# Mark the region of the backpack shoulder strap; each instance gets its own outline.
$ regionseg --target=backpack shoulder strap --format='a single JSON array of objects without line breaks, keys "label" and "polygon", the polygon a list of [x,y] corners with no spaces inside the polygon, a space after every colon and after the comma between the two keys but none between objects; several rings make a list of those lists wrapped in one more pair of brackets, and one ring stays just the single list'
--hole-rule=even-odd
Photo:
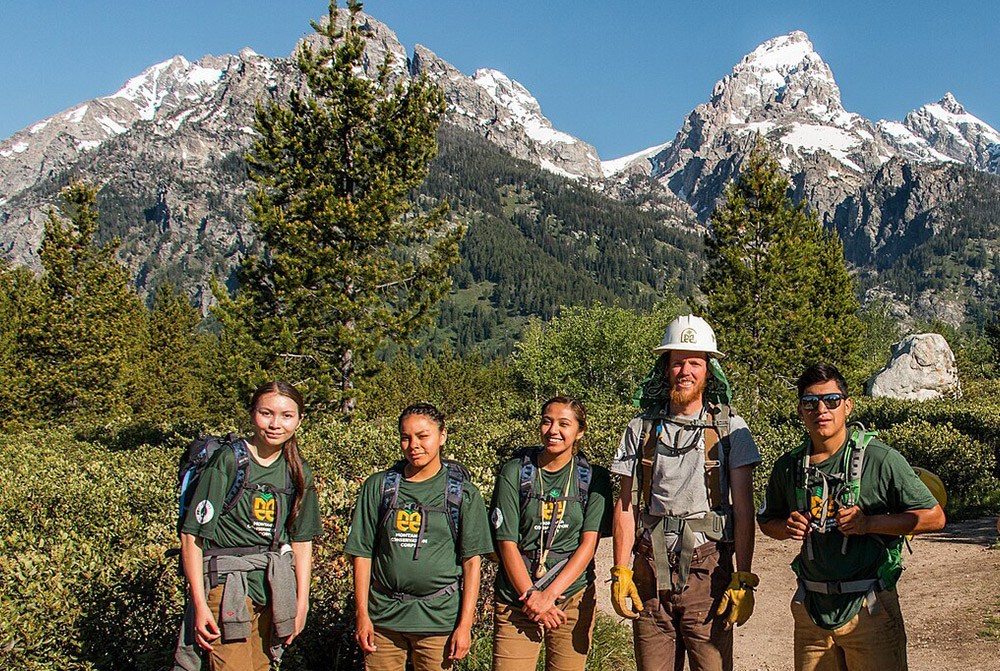
[{"label": "backpack shoulder strap", "polygon": [[519,479],[519,486],[518,484],[520,506],[523,514],[528,501],[532,494],[535,484],[537,469],[537,455],[540,449],[533,447],[527,447],[517,451],[520,458]]},{"label": "backpack shoulder strap", "polygon": [[234,433],[226,437],[224,445],[233,451],[235,462],[235,471],[233,481],[224,499],[221,514],[229,513],[237,502],[248,484],[250,457],[249,451],[244,441],[235,436]]},{"label": "backpack shoulder strap", "polygon": [[711,417],[711,423],[706,428],[704,439],[706,482],[710,509],[715,510],[729,508],[729,482],[728,471],[731,446],[730,433],[732,412],[728,404],[709,405],[708,411]]},{"label": "backpack shoulder strap", "polygon": [[875,432],[867,431],[863,425],[857,424],[858,428],[854,430],[849,440],[851,444],[845,457],[847,461],[844,471],[847,478],[848,496],[847,505],[857,505],[860,497],[860,485],[865,453],[868,444],[877,436]]},{"label": "backpack shoulder strap", "polygon": [[387,470],[383,480],[379,508],[379,527],[383,526],[392,510],[396,508],[398,500],[399,487],[405,465],[405,460],[400,460]]},{"label": "backpack shoulder strap", "polygon": [[467,469],[459,462],[451,460],[442,460],[447,474],[447,480],[445,496],[448,519],[454,540],[458,543],[461,520],[461,509],[465,483],[469,476]]},{"label": "backpack shoulder strap", "polygon": [[578,452],[574,457],[577,479],[577,494],[580,500],[581,506],[585,516],[589,495],[589,491],[593,474],[593,470],[588,460],[583,452]]},{"label": "backpack shoulder strap", "polygon": [[[658,440],[659,420],[654,413],[650,412],[642,417],[642,430],[637,448],[641,451],[635,474],[638,479],[634,478],[634,491],[633,495],[634,503],[646,507],[650,505],[652,498],[651,488],[652,490],[653,470],[656,453],[656,444]],[[641,493],[641,497],[637,495]]]}]

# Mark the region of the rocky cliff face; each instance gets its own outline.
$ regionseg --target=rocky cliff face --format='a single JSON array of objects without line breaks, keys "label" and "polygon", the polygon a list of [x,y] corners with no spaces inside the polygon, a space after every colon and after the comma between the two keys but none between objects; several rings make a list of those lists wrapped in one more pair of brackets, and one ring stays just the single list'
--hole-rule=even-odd
[{"label": "rocky cliff face", "polygon": [[926,241],[952,223],[949,215],[941,205],[954,202],[966,187],[967,173],[954,163],[917,164],[898,157],[889,161],[876,172],[869,183],[839,204],[835,216],[838,232],[843,242],[845,259],[858,266],[887,266],[901,254]]}]

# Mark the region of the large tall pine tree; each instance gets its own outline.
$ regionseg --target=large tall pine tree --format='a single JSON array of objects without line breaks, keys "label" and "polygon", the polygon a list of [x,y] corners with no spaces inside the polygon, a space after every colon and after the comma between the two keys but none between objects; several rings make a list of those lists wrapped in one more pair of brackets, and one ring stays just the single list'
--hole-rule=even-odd
[{"label": "large tall pine tree", "polygon": [[354,409],[356,379],[375,370],[375,354],[385,342],[409,343],[419,330],[430,323],[434,307],[450,288],[447,270],[457,259],[457,245],[464,228],[446,219],[447,206],[429,207],[413,198],[427,174],[428,163],[436,154],[435,134],[444,108],[442,94],[423,77],[391,85],[388,62],[383,63],[374,81],[361,75],[365,44],[359,2],[348,2],[349,11],[338,13],[332,1],[327,22],[312,26],[324,39],[324,46],[314,53],[307,44],[298,52],[298,65],[308,85],[308,94],[293,92],[285,104],[257,108],[256,129],[260,136],[247,160],[258,189],[251,198],[252,218],[264,252],[248,258],[240,274],[241,285],[235,299],[220,295],[219,318],[230,333],[242,332],[237,374],[245,384],[259,377],[283,377],[302,387],[312,408],[337,407],[348,413]]},{"label": "large tall pine tree", "polygon": [[714,326],[740,392],[753,410],[785,410],[795,379],[807,364],[825,360],[848,372],[856,366],[862,330],[854,284],[845,267],[841,242],[835,232],[826,231],[802,201],[794,205],[789,197],[789,182],[759,140],[748,156],[738,178],[726,189],[725,202],[712,216],[712,233],[707,240],[708,268],[700,286],[707,299],[707,317]]}]

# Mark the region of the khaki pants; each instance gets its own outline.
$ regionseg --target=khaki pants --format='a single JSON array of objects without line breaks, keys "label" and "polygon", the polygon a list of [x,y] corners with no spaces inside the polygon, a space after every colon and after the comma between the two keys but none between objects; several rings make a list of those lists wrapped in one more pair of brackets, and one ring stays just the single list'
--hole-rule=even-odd
[{"label": "khaki pants", "polygon": [[[211,643],[213,651],[207,655],[210,671],[268,671],[270,667],[269,649],[271,645],[272,631],[272,612],[270,606],[255,605],[248,597],[247,601],[252,618],[250,638],[225,641],[221,638]],[[220,620],[223,584],[210,590],[207,599],[208,605],[218,624]]]},{"label": "khaki pants", "polygon": [[535,668],[543,638],[546,646],[546,658],[545,667],[547,671],[583,671],[590,647],[596,606],[596,590],[593,584],[586,589],[557,605],[567,614],[567,622],[556,629],[547,629],[542,633],[538,624],[530,620],[519,607],[496,603],[494,617],[494,648],[493,671],[529,671]]},{"label": "khaki pants", "polygon": [[687,587],[679,595],[669,591],[657,592],[655,570],[651,549],[647,543],[639,543],[634,564],[634,579],[643,602],[643,610],[633,623],[634,641],[638,671],[682,671],[686,652],[691,671],[731,671],[733,667],[733,632],[725,629],[723,620],[714,613],[729,583],[732,573],[732,553],[730,547],[707,543],[695,549]]},{"label": "khaki pants", "polygon": [[415,671],[438,671],[451,668],[451,662],[446,659],[446,647],[451,634],[416,634],[380,629],[375,629],[376,651],[365,655],[364,660],[366,671],[404,671],[408,657]]},{"label": "khaki pants", "polygon": [[893,590],[879,592],[877,596],[881,609],[877,615],[871,615],[865,606],[847,623],[834,630],[824,629],[813,623],[804,605],[800,603],[792,603],[792,612],[794,620],[794,653],[796,671],[906,671],[907,667],[905,631],[897,593]]}]

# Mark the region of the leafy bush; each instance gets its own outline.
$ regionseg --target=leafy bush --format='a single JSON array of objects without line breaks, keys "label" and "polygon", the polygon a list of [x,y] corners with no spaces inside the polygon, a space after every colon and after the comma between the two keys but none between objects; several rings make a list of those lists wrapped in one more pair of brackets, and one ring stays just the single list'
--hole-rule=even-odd
[{"label": "leafy bush", "polygon": [[581,399],[605,402],[628,402],[639,384],[653,366],[656,357],[650,352],[659,342],[667,325],[680,311],[679,306],[666,304],[653,311],[639,312],[595,303],[590,307],[566,307],[547,324],[533,319],[522,336],[512,364],[515,373],[524,388],[539,402],[558,393],[568,393]]}]

